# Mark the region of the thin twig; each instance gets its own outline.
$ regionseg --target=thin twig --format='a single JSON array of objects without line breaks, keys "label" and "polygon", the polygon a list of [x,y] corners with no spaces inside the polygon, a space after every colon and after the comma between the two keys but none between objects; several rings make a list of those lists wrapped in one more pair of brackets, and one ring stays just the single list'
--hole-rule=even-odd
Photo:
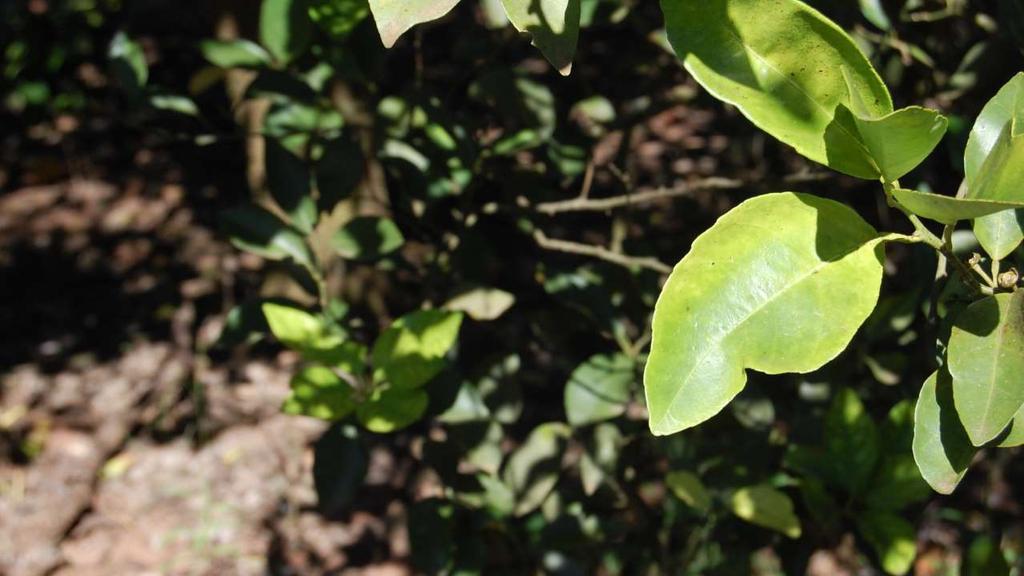
[{"label": "thin twig", "polygon": [[536,206],[537,211],[545,214],[552,215],[564,212],[583,211],[605,211],[624,206],[642,204],[665,198],[688,196],[698,191],[720,189],[735,189],[743,187],[746,183],[740,180],[713,177],[705,179],[693,184],[683,184],[669,188],[660,188],[605,198],[590,198],[582,196],[568,200],[543,203]]},{"label": "thin twig", "polygon": [[637,257],[614,252],[604,247],[585,244],[569,241],[548,238],[541,230],[535,230],[533,236],[538,245],[543,249],[592,257],[623,266],[629,268],[639,267],[655,271],[662,274],[667,274],[671,272],[672,268],[666,264],[652,257]]}]

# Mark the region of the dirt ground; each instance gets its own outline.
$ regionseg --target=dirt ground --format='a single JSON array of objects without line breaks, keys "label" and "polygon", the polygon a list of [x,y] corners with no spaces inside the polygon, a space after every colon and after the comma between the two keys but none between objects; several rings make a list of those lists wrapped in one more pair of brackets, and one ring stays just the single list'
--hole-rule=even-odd
[{"label": "dirt ground", "polygon": [[[312,472],[312,443],[325,431],[325,423],[279,414],[294,358],[246,354],[244,359],[206,353],[219,334],[237,273],[260,264],[243,260],[209,228],[197,222],[180,184],[106,183],[98,180],[73,179],[19,189],[0,197],[0,294],[5,301],[0,323],[0,487],[0,573],[11,576],[80,575],[330,573],[405,574],[408,548],[401,504],[383,504],[384,510],[357,510],[330,520],[318,511]],[[372,453],[365,490],[396,483],[392,458]]]}]

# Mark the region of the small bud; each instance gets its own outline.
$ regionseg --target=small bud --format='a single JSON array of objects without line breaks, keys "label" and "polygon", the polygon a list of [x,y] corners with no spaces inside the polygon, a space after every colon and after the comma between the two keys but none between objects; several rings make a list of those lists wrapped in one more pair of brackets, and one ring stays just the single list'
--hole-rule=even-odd
[{"label": "small bud", "polygon": [[968,262],[971,267],[979,266],[982,260],[982,257],[978,252],[973,253]]},{"label": "small bud", "polygon": [[1010,268],[1010,269],[998,275],[997,281],[1000,288],[1005,289],[1010,289],[1016,286],[1020,278],[1019,273],[1016,268]]}]

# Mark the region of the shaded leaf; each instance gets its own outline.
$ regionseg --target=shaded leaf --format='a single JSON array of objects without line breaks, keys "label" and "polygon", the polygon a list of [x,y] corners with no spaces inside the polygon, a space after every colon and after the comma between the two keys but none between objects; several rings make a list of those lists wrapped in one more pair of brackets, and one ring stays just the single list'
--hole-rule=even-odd
[{"label": "shaded leaf", "polygon": [[791,538],[799,538],[801,534],[801,527],[799,519],[795,514],[792,500],[783,492],[767,485],[760,485],[738,489],[732,496],[729,502],[730,508],[736,516],[750,523],[781,532]]},{"label": "shaded leaf", "polygon": [[747,368],[771,374],[812,371],[840,354],[876,304],[882,275],[879,241],[874,230],[852,210],[836,202],[802,194],[780,193],[758,196],[734,208],[695,241],[689,254],[676,266],[663,289],[654,311],[652,348],[644,376],[651,431],[662,436],[699,424],[718,413],[745,385]]},{"label": "shaded leaf", "polygon": [[944,494],[951,494],[963,477],[974,456],[976,450],[971,444],[954,406],[952,379],[944,369],[931,375],[922,386],[915,411],[915,424],[913,444],[913,455],[922,476],[935,491]]},{"label": "shaded leaf", "polygon": [[235,40],[204,40],[199,46],[204,58],[215,66],[222,68],[259,68],[267,66],[271,63],[271,56],[260,46],[250,41],[242,39]]},{"label": "shaded leaf", "polygon": [[502,474],[503,481],[517,497],[514,512],[518,517],[524,515],[538,508],[554,487],[557,482],[561,466],[561,459],[569,433],[568,427],[560,423],[544,423],[535,428],[526,440],[510,457]]},{"label": "shaded leaf", "polygon": [[259,22],[261,44],[281,63],[291,62],[305,50],[312,38],[313,26],[309,16],[309,0],[262,0]]},{"label": "shaded leaf", "polygon": [[623,353],[607,355],[595,355],[577,367],[573,372],[565,389],[564,403],[568,421],[572,426],[581,426],[617,417],[624,413],[630,397],[630,390],[636,378],[636,369],[634,361]]},{"label": "shaded leaf", "polygon": [[[835,120],[826,128],[825,139],[829,166],[844,173],[867,179],[883,179],[891,183],[914,168],[930,154],[945,133],[948,123],[947,119],[936,111],[918,107],[908,107],[878,117],[862,116],[854,113],[843,104],[839,104],[835,112]],[[856,88],[850,88],[851,94],[856,94]],[[864,113],[871,114],[871,109],[867,108]]]},{"label": "shaded leaf", "polygon": [[874,472],[879,456],[879,446],[876,427],[854,390],[845,388],[836,393],[825,420],[825,447],[836,473],[836,479],[850,494],[860,494],[867,486],[868,481]]},{"label": "shaded leaf", "polygon": [[368,466],[368,459],[366,450],[358,436],[358,432],[354,426],[349,425],[343,426],[335,425],[328,429],[317,441],[314,446],[313,477],[320,509],[327,514],[336,514],[348,508],[365,477]]},{"label": "shaded leaf", "polygon": [[1024,290],[1010,294],[998,294],[973,303],[956,318],[949,341],[948,354],[949,371],[953,379],[953,395],[956,409],[973,444],[980,446],[994,439],[1004,430],[1024,404]]},{"label": "shaded leaf", "polygon": [[1011,569],[998,543],[988,536],[982,535],[973,540],[967,552],[962,572],[963,576],[1009,576]]},{"label": "shaded leaf", "polygon": [[291,259],[300,264],[312,265],[313,257],[302,236],[271,213],[254,205],[245,205],[222,213],[221,220],[225,231],[234,245],[239,248],[272,260],[282,260]]},{"label": "shaded leaf", "polygon": [[878,511],[867,511],[857,516],[857,526],[862,535],[875,551],[884,570],[889,574],[898,576],[907,573],[910,569],[917,552],[914,527],[897,515],[888,512]]},{"label": "shaded leaf", "polygon": [[344,225],[332,238],[332,245],[337,253],[344,258],[363,261],[377,259],[400,248],[404,242],[404,237],[393,221],[387,218],[366,216],[355,218]]},{"label": "shaded leaf", "polygon": [[274,200],[288,216],[295,227],[306,234],[311,232],[316,223],[318,215],[316,204],[311,192],[311,174],[305,163],[275,140],[267,140],[265,154],[266,176],[267,186]]},{"label": "shaded leaf", "polygon": [[368,399],[357,407],[356,414],[359,420],[368,430],[378,433],[389,433],[407,427],[420,419],[426,411],[429,399],[426,393],[419,389],[385,389],[377,388]]},{"label": "shaded leaf", "polygon": [[463,312],[472,319],[479,321],[488,321],[497,319],[513,306],[516,300],[514,294],[495,288],[487,288],[481,287],[464,292],[449,300],[443,307],[448,310]]},{"label": "shaded leaf", "polygon": [[677,470],[669,473],[665,480],[666,484],[675,496],[699,512],[707,512],[712,504],[711,496],[701,480],[692,472]]},{"label": "shaded leaf", "polygon": [[517,30],[530,34],[533,43],[561,74],[566,75],[570,73],[579,33],[580,23],[580,0],[501,0],[509,20]]}]

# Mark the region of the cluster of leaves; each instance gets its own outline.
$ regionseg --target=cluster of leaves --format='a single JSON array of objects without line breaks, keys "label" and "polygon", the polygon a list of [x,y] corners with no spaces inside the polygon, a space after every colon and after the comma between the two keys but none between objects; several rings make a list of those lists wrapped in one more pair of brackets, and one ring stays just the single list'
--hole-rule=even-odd
[{"label": "cluster of leaves", "polygon": [[[570,269],[522,263],[523,246],[544,238],[530,205],[588,173],[588,148],[617,124],[623,108],[589,92],[569,106],[536,73],[479,63],[508,25],[526,34],[557,71],[568,74],[580,31],[643,13],[633,3],[604,0],[487,0],[473,5],[493,32],[469,30],[447,57],[459,71],[436,82],[417,64],[406,83],[391,84],[383,50],[416,25],[459,11],[452,0],[262,0],[257,39],[206,40],[197,47],[209,65],[194,74],[188,97],[148,88],[142,51],[126,37],[116,39],[112,54],[133,76],[148,105],[200,117],[206,93],[240,70],[250,80],[232,107],[258,102],[267,106],[259,125],[239,128],[265,136],[265,189],[222,217],[234,245],[275,263],[266,275],[282,273],[297,287],[285,298],[257,298],[233,311],[221,343],[227,345],[269,334],[303,358],[283,410],[335,423],[317,446],[316,477],[323,507],[336,512],[350,506],[367,469],[367,446],[392,433],[419,435],[414,457],[441,479],[441,495],[412,503],[409,522],[414,561],[423,572],[638,572],[655,569],[688,573],[745,572],[757,550],[784,537],[809,544],[783,559],[789,572],[806,563],[809,547],[853,530],[889,574],[907,573],[915,556],[914,527],[900,516],[937,492],[951,493],[980,447],[1021,444],[1013,423],[1024,402],[1019,376],[1024,358],[1024,291],[1019,289],[1022,192],[1019,117],[1024,114],[1024,75],[1012,79],[980,114],[967,146],[965,183],[955,196],[900,186],[942,141],[950,122],[934,109],[894,106],[889,89],[851,37],[819,12],[796,0],[664,0],[665,34],[651,35],[711,94],[808,159],[846,175],[880,183],[886,203],[907,215],[915,233],[879,232],[850,206],[799,191],[764,194],[741,203],[695,240],[662,287],[650,270],[589,265]],[[922,385],[916,406],[901,401],[876,425],[852,388],[835,391],[825,418],[789,416],[819,434],[820,444],[800,444],[781,431],[774,411],[824,403],[802,389],[799,401],[769,389],[756,374],[812,373],[838,357],[860,331],[905,333],[920,312],[939,333],[937,372]],[[915,287],[906,299],[881,297],[888,244],[933,252],[943,277],[927,302],[935,270],[915,270]],[[375,289],[365,271],[397,283],[402,315],[392,323],[367,312],[366,298],[351,306],[339,288],[350,277]],[[989,257],[966,258],[953,232],[960,221],[973,221],[973,236]],[[883,30],[894,26],[876,3],[863,2],[864,14]],[[990,540],[979,539],[976,566],[1002,556]],[[710,420],[728,406],[733,420],[675,434]],[[810,518],[825,536],[817,540],[804,526]],[[871,356],[871,370],[883,381],[885,369]],[[947,226],[937,236],[919,218]],[[419,60],[424,41],[411,38]],[[570,130],[562,117],[583,119]]]}]

